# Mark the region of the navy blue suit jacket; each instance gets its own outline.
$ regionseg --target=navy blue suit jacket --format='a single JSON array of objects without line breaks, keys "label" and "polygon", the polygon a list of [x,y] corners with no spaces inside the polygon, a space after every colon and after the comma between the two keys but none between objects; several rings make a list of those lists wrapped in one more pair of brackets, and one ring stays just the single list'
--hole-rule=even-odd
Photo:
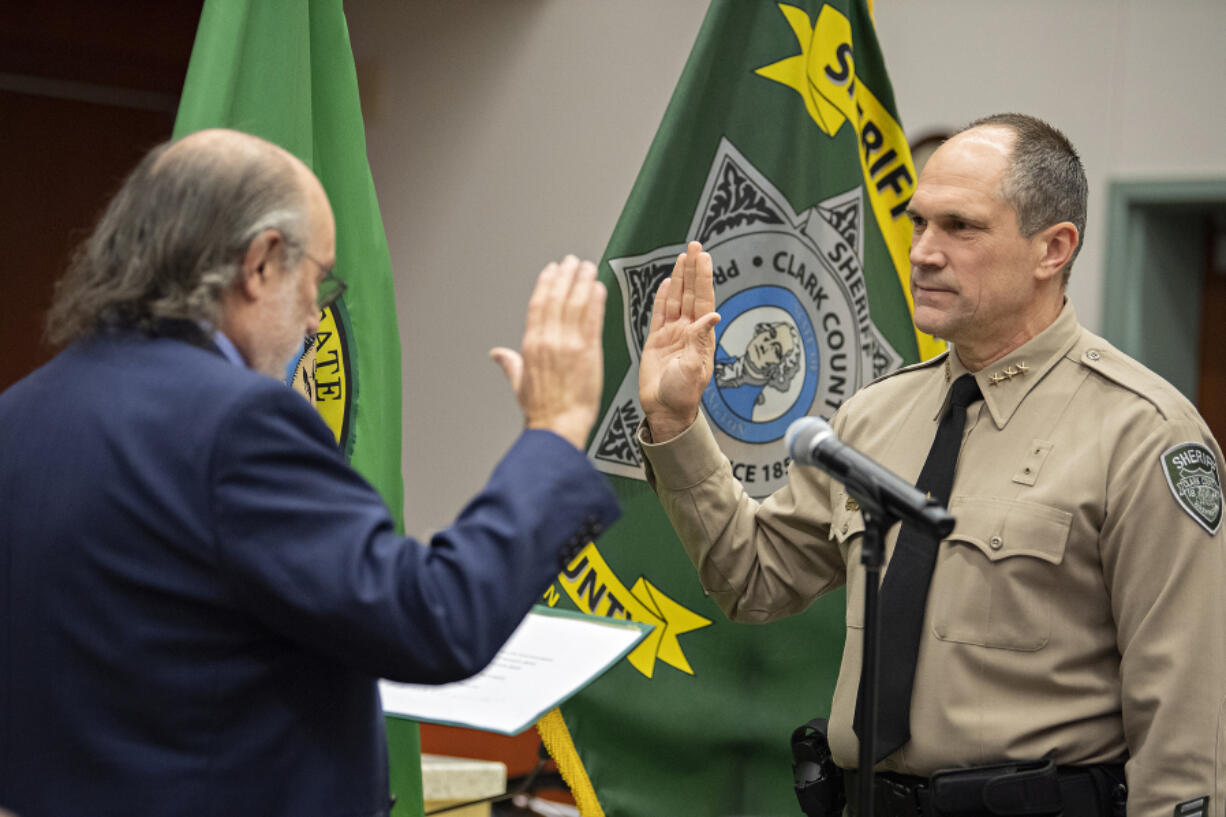
[{"label": "navy blue suit jacket", "polygon": [[77,343],[0,396],[0,803],[26,817],[50,815],[368,815],[388,810],[387,764],[377,678],[441,683],[469,676],[487,663],[555,576],[565,555],[612,523],[618,512],[607,483],[575,448],[551,432],[526,431],[499,463],[485,488],[428,547],[397,535],[379,495],[345,463],[326,425],[302,397],[282,384],[180,340],[111,333]]}]

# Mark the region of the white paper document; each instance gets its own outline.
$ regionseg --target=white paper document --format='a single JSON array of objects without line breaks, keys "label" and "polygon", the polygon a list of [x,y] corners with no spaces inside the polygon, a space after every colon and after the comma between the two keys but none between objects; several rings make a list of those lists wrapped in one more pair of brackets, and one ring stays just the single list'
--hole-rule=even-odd
[{"label": "white paper document", "polygon": [[534,724],[540,717],[590,683],[623,657],[652,629],[651,625],[620,619],[599,617],[539,606],[529,613],[486,669],[465,681],[439,685],[402,684],[384,680],[380,683],[384,712],[391,715],[512,735],[516,735]]}]

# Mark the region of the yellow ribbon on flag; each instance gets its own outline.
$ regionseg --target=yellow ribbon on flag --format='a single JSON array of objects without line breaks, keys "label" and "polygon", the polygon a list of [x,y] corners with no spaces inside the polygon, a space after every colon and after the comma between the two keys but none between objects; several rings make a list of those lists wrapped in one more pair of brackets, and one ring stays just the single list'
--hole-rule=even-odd
[{"label": "yellow ribbon on flag", "polygon": [[[909,285],[909,253],[912,229],[904,210],[915,188],[916,173],[902,127],[869,89],[856,78],[851,24],[847,17],[833,6],[824,5],[814,22],[802,8],[778,4],[800,45],[801,53],[760,68],[757,74],[792,88],[802,97],[809,116],[826,135],[833,138],[848,120],[853,124],[860,146],[858,154],[871,208],[889,251],[910,311],[915,311]],[[927,360],[945,349],[944,343],[915,328],[915,333],[920,359]]]}]

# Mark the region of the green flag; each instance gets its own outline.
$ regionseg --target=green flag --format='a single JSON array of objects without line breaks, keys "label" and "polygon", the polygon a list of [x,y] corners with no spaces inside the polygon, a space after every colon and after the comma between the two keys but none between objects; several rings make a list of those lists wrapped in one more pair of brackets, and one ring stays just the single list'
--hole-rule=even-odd
[{"label": "green flag", "polygon": [[588,454],[614,481],[625,513],[622,521],[578,555],[548,592],[546,601],[596,614],[633,618],[657,626],[628,658],[541,723],[540,730],[577,797],[582,815],[792,815],[798,813],[791,780],[789,739],[792,729],[829,710],[844,639],[844,593],[832,593],[798,616],[760,627],[730,622],[702,592],[696,574],[647,484],[632,436],[642,416],[637,399],[637,366],[655,291],[689,240],[700,240],[713,257],[718,312],[716,372],[703,397],[703,411],[748,493],[761,499],[786,482],[785,429],[806,413],[828,417],[853,392],[876,376],[936,351],[933,339],[917,335],[910,319],[907,254],[912,230],[904,212],[916,178],[865,0],[714,0],[603,259],[602,274],[611,294],[604,337],[607,376],[603,411]]},{"label": "green flag", "polygon": [[[323,184],[333,208],[336,222],[336,272],[349,286],[342,300],[325,312],[314,347],[307,350],[291,374],[296,386],[315,402],[351,462],[382,495],[402,531],[400,344],[394,304],[390,259],[367,157],[355,69],[341,0],[205,0],[174,130],[176,138],[204,128],[225,127],[248,132],[282,146],[310,167]],[[387,722],[392,791],[397,797],[396,814],[422,814],[419,735],[415,723],[390,718]]]}]

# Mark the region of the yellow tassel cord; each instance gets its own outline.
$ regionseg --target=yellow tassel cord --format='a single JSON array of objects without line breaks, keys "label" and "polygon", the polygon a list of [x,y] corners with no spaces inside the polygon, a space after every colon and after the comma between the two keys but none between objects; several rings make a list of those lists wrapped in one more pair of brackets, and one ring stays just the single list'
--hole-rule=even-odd
[{"label": "yellow tassel cord", "polygon": [[559,709],[555,708],[542,717],[536,726],[546,748],[557,764],[560,774],[574,797],[581,817],[605,817],[585,768],[577,753],[572,738]]}]

